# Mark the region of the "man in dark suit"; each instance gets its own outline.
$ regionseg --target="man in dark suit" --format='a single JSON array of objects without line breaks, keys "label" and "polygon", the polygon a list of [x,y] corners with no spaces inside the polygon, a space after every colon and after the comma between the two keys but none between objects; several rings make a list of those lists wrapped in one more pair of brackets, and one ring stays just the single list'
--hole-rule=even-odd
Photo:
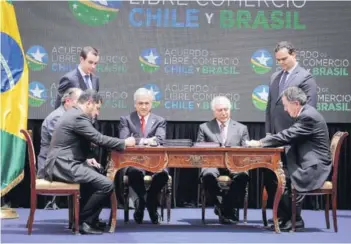
[{"label": "man in dark suit", "polygon": [[102,102],[102,97],[95,91],[91,90],[87,90],[79,97],[77,105],[65,113],[62,117],[53,134],[49,150],[45,167],[45,179],[51,181],[53,180],[71,183],[81,183],[80,220],[80,232],[86,234],[101,234],[101,229],[102,224],[98,217],[102,209],[104,200],[109,197],[113,189],[113,182],[105,176],[99,173],[100,164],[94,159],[90,148],[91,143],[112,149],[118,150],[122,150],[126,147],[135,145],[135,138],[121,139],[105,136],[98,132],[92,125],[92,121],[99,113]]},{"label": "man in dark suit", "polygon": [[[166,138],[166,121],[161,117],[151,113],[152,104],[154,97],[153,92],[145,88],[140,88],[134,93],[135,111],[127,116],[120,116],[119,134],[120,138],[126,138],[129,136],[133,136],[137,138],[137,144],[142,145],[149,145],[156,142],[158,145]],[[125,174],[128,175],[130,187],[135,191],[137,198],[135,201],[135,206],[134,219],[139,225],[143,221],[145,205],[146,205],[151,220],[153,224],[159,224],[159,217],[157,210],[158,195],[167,182],[168,180],[168,172],[165,170],[154,174],[139,168],[131,167],[125,168]],[[147,193],[146,192],[144,181],[144,176],[146,175],[152,175],[152,181]]]},{"label": "man in dark suit", "polygon": [[[200,175],[204,184],[205,189],[214,200],[215,206],[215,212],[219,217],[219,221],[224,224],[229,223],[234,223],[238,221],[238,215],[236,211],[236,206],[243,202],[246,185],[249,179],[248,172],[234,173],[230,173],[227,169],[207,168],[203,168]],[[216,142],[223,146],[243,146],[245,142],[249,138],[247,126],[235,121],[230,118],[231,106],[230,100],[226,97],[219,96],[214,98],[211,103],[211,107],[213,111],[215,119],[200,125],[200,126],[197,138],[197,142]],[[231,184],[230,189],[223,199],[221,204],[217,196],[220,196],[220,189],[217,182],[217,177],[221,175],[229,175],[233,180]]]},{"label": "man in dark suit", "polygon": [[40,151],[38,156],[37,175],[38,178],[44,178],[44,168],[46,159],[50,144],[53,132],[54,132],[57,123],[64,113],[64,112],[68,110],[77,104],[77,101],[82,92],[82,90],[78,88],[69,88],[64,94],[61,100],[61,106],[56,109],[49,114],[45,119],[42,124],[41,129],[41,138]]},{"label": "man in dark suit", "polygon": [[99,90],[99,79],[94,73],[97,64],[99,60],[99,54],[97,49],[93,47],[87,46],[82,49],[80,56],[80,63],[78,67],[64,75],[59,81],[58,92],[55,104],[55,109],[59,107],[61,102],[61,98],[65,91],[69,89],[74,87],[82,89],[84,91],[88,89],[92,89],[98,92]]},{"label": "man in dark suit", "polygon": [[[280,228],[283,232],[291,230],[291,185],[300,192],[315,190],[321,187],[327,179],[331,171],[331,159],[329,135],[327,125],[323,117],[314,107],[307,104],[307,97],[303,90],[297,87],[289,87],[282,93],[282,102],[285,110],[294,119],[294,123],[290,127],[279,132],[273,135],[268,135],[259,141],[249,141],[246,145],[253,146],[274,147],[288,145],[294,146],[296,155],[296,161],[292,161],[288,160],[284,169],[287,181],[286,188],[284,192],[279,206],[280,218]],[[301,217],[301,210],[303,195],[297,195],[297,205],[296,228],[304,228],[304,223]]]},{"label": "man in dark suit", "polygon": [[[274,134],[290,127],[294,123],[294,119],[290,117],[288,113],[284,109],[282,102],[282,92],[289,87],[296,86],[302,89],[307,96],[307,104],[316,108],[317,98],[317,86],[315,81],[311,74],[305,69],[299,65],[296,59],[296,50],[292,44],[283,40],[282,42],[278,43],[275,49],[275,57],[282,70],[274,73],[271,78],[266,113],[265,124],[266,134]],[[263,169],[264,175],[263,183],[267,191],[270,198],[274,197],[277,185],[277,179],[273,172],[269,170]],[[295,161],[295,149],[288,145],[285,149],[285,153],[282,154],[282,160],[285,165],[289,161]]]}]

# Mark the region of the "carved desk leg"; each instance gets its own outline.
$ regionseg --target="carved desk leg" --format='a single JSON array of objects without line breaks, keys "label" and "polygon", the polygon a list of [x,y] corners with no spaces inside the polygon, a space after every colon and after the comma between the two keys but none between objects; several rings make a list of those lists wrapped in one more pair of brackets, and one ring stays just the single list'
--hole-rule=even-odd
[{"label": "carved desk leg", "polygon": [[[111,209],[109,222],[110,224],[110,228],[109,232],[112,233],[116,232],[115,231],[117,219],[117,202],[116,193],[114,189],[110,197],[111,205]],[[107,176],[113,183],[117,171],[118,170],[114,168],[114,163],[112,159],[111,158],[108,162],[107,172]]]},{"label": "carved desk leg", "polygon": [[280,200],[283,192],[285,188],[286,181],[284,171],[282,167],[282,163],[280,161],[278,165],[278,169],[277,167],[274,171],[275,175],[276,174],[278,181],[278,182],[277,188],[274,200],[273,209],[273,216],[275,231],[276,233],[280,233],[279,225],[277,216],[277,212]]}]

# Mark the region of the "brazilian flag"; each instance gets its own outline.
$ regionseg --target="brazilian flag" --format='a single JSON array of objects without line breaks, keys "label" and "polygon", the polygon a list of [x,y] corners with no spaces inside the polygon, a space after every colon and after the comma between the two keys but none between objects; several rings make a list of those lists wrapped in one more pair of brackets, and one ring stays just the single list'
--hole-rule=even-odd
[{"label": "brazilian flag", "polygon": [[28,69],[24,57],[23,49],[17,23],[15,11],[13,4],[9,1],[0,1],[1,6],[0,10],[1,26],[0,32],[1,38],[0,62],[1,60],[1,111],[0,109],[1,117],[0,125],[1,133],[1,197],[9,191],[23,179],[24,173],[23,174],[26,150],[26,143],[25,138],[20,134],[20,129],[27,129],[28,105]]}]

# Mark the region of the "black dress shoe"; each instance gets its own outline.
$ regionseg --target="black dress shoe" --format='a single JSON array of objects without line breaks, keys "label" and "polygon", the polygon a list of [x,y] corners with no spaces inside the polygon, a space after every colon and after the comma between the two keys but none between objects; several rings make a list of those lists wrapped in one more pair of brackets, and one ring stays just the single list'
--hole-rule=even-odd
[{"label": "black dress shoe", "polygon": [[144,199],[140,198],[139,198],[135,200],[135,211],[133,216],[136,223],[141,224],[142,224],[144,216],[145,204],[145,203]]},{"label": "black dress shoe", "polygon": [[[289,221],[281,222],[279,224],[280,231],[284,232],[288,232],[292,230],[292,222],[291,220],[287,220]],[[303,219],[299,219],[301,220],[296,221],[295,228],[296,230],[300,230],[304,229],[304,223]],[[272,225],[271,228],[274,229],[274,225]]]},{"label": "black dress shoe", "polygon": [[94,228],[85,222],[80,225],[80,230],[79,230],[81,234],[93,234],[98,235],[102,234],[102,231],[99,230]]},{"label": "black dress shoe", "polygon": [[160,222],[160,216],[157,212],[157,210],[151,212],[150,210],[149,213],[150,219],[153,224],[159,224]]},{"label": "black dress shoe", "polygon": [[[274,224],[273,218],[271,218],[267,220],[268,224]],[[278,218],[278,223],[279,225],[284,222],[287,222],[285,221],[284,221],[280,218]]]},{"label": "black dress shoe", "polygon": [[92,227],[98,230],[104,231],[108,225],[107,223],[99,220],[95,221],[97,222],[94,222],[92,226],[94,226]]}]

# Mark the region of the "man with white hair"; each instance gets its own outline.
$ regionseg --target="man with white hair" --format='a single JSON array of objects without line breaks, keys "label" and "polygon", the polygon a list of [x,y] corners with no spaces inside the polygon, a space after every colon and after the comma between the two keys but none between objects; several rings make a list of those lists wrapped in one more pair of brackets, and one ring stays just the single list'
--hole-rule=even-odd
[{"label": "man with white hair", "polygon": [[[151,91],[145,88],[139,88],[134,94],[134,105],[136,110],[127,116],[120,116],[119,135],[121,139],[131,136],[135,137],[138,145],[149,145],[155,143],[159,144],[166,138],[166,123],[165,119],[152,113],[151,112],[154,95]],[[130,185],[137,195],[137,199],[135,201],[135,206],[134,219],[137,223],[141,224],[143,220],[145,206],[146,206],[151,220],[153,224],[159,224],[159,216],[157,212],[157,204],[158,200],[157,196],[168,181],[168,172],[165,170],[154,174],[139,168],[131,167],[125,168],[125,174],[128,175]],[[144,175],[153,175],[151,184],[147,192],[145,188],[144,179]]]},{"label": "man with white hair", "polygon": [[[205,189],[214,200],[215,208],[215,212],[219,217],[219,222],[225,224],[238,222],[238,214],[236,211],[236,207],[243,202],[246,185],[249,179],[247,172],[231,173],[228,169],[214,168],[203,168],[200,175],[204,184]],[[245,141],[249,138],[247,127],[239,122],[232,120],[230,116],[231,110],[231,102],[226,96],[217,96],[212,99],[211,106],[215,118],[208,122],[201,124],[199,130],[197,138],[197,142],[216,142],[223,146],[241,146],[245,145]],[[218,197],[222,195],[216,178],[221,175],[227,175],[232,178],[232,182],[229,191],[223,198],[222,203]]]}]

